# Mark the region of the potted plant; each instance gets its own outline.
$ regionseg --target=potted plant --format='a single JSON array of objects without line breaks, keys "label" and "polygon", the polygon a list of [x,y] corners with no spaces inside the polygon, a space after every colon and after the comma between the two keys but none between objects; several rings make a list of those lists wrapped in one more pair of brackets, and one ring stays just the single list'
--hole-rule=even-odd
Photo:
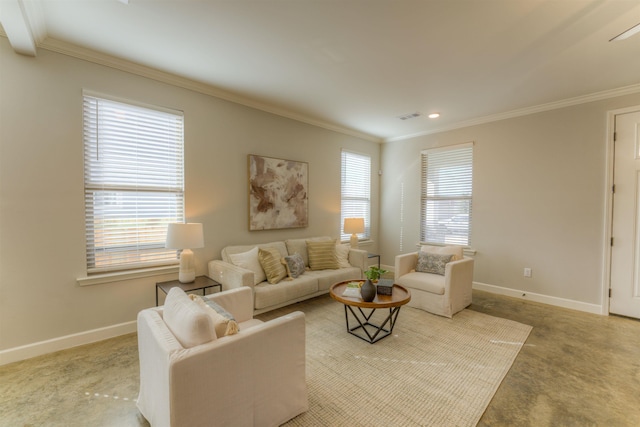
[{"label": "potted plant", "polygon": [[371,282],[376,283],[380,277],[384,274],[388,272],[389,271],[375,266],[371,266],[368,270],[364,271],[365,276],[371,281]]}]

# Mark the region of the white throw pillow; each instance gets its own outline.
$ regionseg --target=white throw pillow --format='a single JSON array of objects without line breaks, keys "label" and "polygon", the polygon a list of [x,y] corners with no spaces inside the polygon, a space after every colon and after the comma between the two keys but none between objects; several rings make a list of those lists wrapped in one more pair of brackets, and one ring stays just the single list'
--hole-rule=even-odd
[{"label": "white throw pillow", "polygon": [[212,341],[217,338],[213,321],[206,311],[196,303],[190,299],[188,295],[179,288],[175,287],[168,292],[164,305],[163,318],[165,323],[169,329],[184,348],[189,348]]},{"label": "white throw pillow", "polygon": [[347,245],[340,244],[336,245],[336,255],[339,267],[342,268],[347,268],[351,267],[350,262],[349,264],[348,258],[350,247]]},{"label": "white throw pillow", "polygon": [[463,258],[463,247],[461,246],[449,245],[451,246],[438,246],[422,245],[421,248],[421,252],[424,252],[441,255],[453,255],[451,261],[462,260]]},{"label": "white throw pillow", "polygon": [[254,272],[254,285],[262,282],[266,280],[266,275],[259,261],[258,254],[259,250],[258,247],[254,247],[254,248],[246,252],[235,254],[231,254],[229,255],[232,262],[236,266],[250,270]]}]

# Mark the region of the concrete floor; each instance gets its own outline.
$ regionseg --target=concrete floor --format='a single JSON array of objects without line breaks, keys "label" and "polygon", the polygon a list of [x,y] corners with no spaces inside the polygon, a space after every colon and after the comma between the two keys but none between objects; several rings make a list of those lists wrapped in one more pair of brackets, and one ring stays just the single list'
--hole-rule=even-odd
[{"label": "concrete floor", "polygon": [[[640,426],[640,321],[613,316],[605,317],[474,291],[471,309],[533,326],[533,330],[511,369],[481,419],[479,426]],[[124,336],[0,367],[0,427],[60,426],[149,426],[135,407],[138,385],[138,367],[136,334]]]}]

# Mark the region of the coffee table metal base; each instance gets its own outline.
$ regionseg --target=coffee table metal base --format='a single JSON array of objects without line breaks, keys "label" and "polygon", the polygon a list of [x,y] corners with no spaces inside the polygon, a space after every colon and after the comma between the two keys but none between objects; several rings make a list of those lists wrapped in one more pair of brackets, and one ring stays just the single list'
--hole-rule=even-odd
[{"label": "coffee table metal base", "polygon": [[[393,331],[401,306],[389,308],[389,314],[384,321],[379,325],[369,322],[376,310],[377,309],[370,309],[371,311],[367,314],[359,307],[355,307],[345,304],[345,315],[347,330],[349,333],[359,338],[372,344],[390,335]],[[349,311],[357,323],[357,325],[353,327],[350,326],[350,320]],[[364,335],[354,332],[359,330],[364,331]],[[374,330],[372,334],[368,329],[367,326]]]}]

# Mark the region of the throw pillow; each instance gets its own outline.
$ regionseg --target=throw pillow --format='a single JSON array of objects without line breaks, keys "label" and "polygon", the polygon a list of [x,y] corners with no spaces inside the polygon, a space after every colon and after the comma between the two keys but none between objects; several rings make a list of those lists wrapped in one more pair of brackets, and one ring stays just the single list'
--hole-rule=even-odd
[{"label": "throw pillow", "polygon": [[347,245],[339,244],[337,245],[336,246],[336,256],[339,268],[347,268],[351,267],[348,258],[350,247]]},{"label": "throw pillow", "polygon": [[288,276],[293,279],[298,277],[303,274],[305,270],[305,266],[304,261],[301,255],[297,253],[282,258],[282,262],[286,268]]},{"label": "throw pillow", "polygon": [[258,257],[260,264],[264,270],[269,283],[276,284],[288,275],[287,274],[286,270],[280,261],[281,255],[279,251],[276,248],[269,247],[265,248],[259,248]]},{"label": "throw pillow", "polygon": [[337,269],[338,265],[336,257],[336,246],[334,240],[326,241],[317,241],[307,240],[307,247],[309,258],[309,262],[311,270]]},{"label": "throw pillow", "polygon": [[217,337],[220,337],[235,334],[239,332],[239,327],[237,322],[231,314],[218,304],[208,298],[192,294],[188,296],[194,301],[201,307],[202,307],[213,322]]},{"label": "throw pillow", "polygon": [[255,285],[267,279],[264,271],[261,266],[258,257],[258,247],[254,247],[254,248],[244,253],[232,254],[229,255],[231,260],[234,265],[253,271],[254,275],[254,285]]},{"label": "throw pillow", "polygon": [[447,263],[451,261],[454,256],[450,254],[446,255],[436,254],[425,252],[420,251],[418,254],[418,259],[415,271],[420,272],[429,273],[441,275],[445,275],[445,268]]},{"label": "throw pillow", "polygon": [[204,309],[197,304],[190,300],[186,293],[179,288],[173,287],[166,296],[163,312],[163,320],[168,328],[181,345],[185,348],[189,348],[212,341],[217,338],[213,322]]},{"label": "throw pillow", "polygon": [[463,259],[463,247],[454,245],[444,246],[440,246],[423,245],[421,248],[421,252],[425,252],[443,255],[453,255],[452,261],[461,260]]}]

